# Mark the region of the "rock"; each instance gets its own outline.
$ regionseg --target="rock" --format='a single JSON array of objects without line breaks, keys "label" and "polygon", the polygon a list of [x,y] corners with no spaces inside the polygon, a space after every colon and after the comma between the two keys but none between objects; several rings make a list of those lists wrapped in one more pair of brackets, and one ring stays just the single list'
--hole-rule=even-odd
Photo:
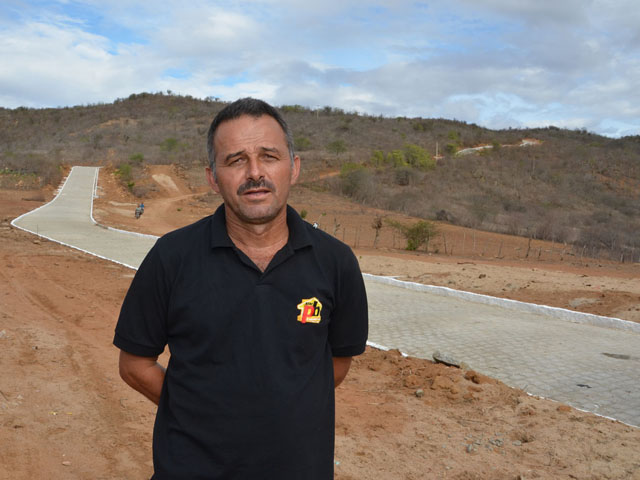
[{"label": "rock", "polygon": [[468,444],[466,447],[466,452],[470,454],[475,452],[477,449],[477,447],[473,444]]},{"label": "rock", "polygon": [[522,442],[518,440],[512,442],[512,445],[517,446],[521,446],[522,444]]},{"label": "rock", "polygon": [[435,351],[432,356],[437,363],[441,363],[450,366],[461,368],[462,362],[447,354],[442,353],[439,351]]},{"label": "rock", "polygon": [[0,333],[0,339],[3,338],[5,338],[7,335],[5,330],[1,330]]},{"label": "rock", "polygon": [[485,274],[481,274],[477,277],[480,279],[486,278],[487,275]]},{"label": "rock", "polygon": [[588,298],[578,297],[580,298],[574,298],[569,302],[569,306],[574,309],[576,309],[579,307],[592,304],[597,302],[597,300]]},{"label": "rock", "polygon": [[71,464],[71,462],[69,461],[64,461],[63,460],[62,465],[66,466],[70,466]]},{"label": "rock", "polygon": [[417,389],[415,392],[415,396],[419,398],[423,397],[424,395],[424,390],[422,389]]},{"label": "rock", "polygon": [[33,240],[33,244],[39,245],[41,244],[40,240]]}]

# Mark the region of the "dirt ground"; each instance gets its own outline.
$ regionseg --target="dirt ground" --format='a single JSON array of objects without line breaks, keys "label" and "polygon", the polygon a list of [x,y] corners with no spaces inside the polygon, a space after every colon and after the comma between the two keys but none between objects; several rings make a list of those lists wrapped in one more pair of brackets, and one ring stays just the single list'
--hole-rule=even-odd
[{"label": "dirt ground", "polygon": [[[151,435],[155,406],[121,382],[117,372],[117,351],[111,344],[118,309],[133,275],[131,270],[11,228],[8,221],[51,198],[52,191],[0,190],[0,479],[143,479],[151,474]],[[337,391],[336,476],[338,480],[379,478],[402,479],[640,479],[640,429],[531,396],[482,375],[370,348],[355,360],[349,375]],[[294,191],[291,203],[300,211],[307,210],[307,219],[354,246],[364,271],[427,283],[640,321],[640,270],[638,265],[617,264],[566,255],[557,245],[537,243],[529,247],[527,240],[439,225],[448,245],[445,253],[444,238],[430,244],[430,252],[411,253],[396,249],[402,241],[384,226],[374,249],[372,221],[377,215],[406,220],[410,219],[369,209],[302,186]],[[137,222],[132,214],[136,202],[105,170],[101,173],[94,215],[101,223],[160,234],[210,213],[220,201],[183,173],[164,165],[148,172],[156,190],[145,202],[145,213]]]}]

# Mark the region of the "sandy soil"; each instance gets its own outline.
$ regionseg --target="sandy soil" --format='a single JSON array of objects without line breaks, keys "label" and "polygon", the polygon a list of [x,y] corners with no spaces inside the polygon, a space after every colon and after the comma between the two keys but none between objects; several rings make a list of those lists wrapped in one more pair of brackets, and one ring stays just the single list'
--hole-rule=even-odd
[{"label": "sandy soil", "polygon": [[[39,205],[51,192],[0,190],[0,479],[143,479],[151,473],[151,433],[155,406],[126,386],[117,375],[117,350],[110,344],[120,304],[134,272],[11,228],[8,220]],[[336,479],[401,479],[436,478],[463,479],[640,479],[640,429],[575,410],[562,404],[534,398],[482,375],[370,348],[355,363],[344,384],[337,391]],[[544,250],[540,259],[523,259],[518,246],[527,240],[489,237],[475,232],[476,253],[469,242],[465,256],[404,252],[392,248],[393,232],[382,232],[376,249],[371,249],[374,233],[369,224],[378,213],[327,195],[302,188],[295,190],[291,203],[331,233],[338,222],[337,237],[344,230],[346,241],[355,245],[364,271],[506,297],[575,308],[637,321],[640,294],[638,265],[617,265],[588,259],[564,258],[549,245],[535,246]],[[155,198],[145,199],[146,212],[138,222],[133,216],[136,200],[120,189],[107,174],[100,177],[102,196],[96,204],[96,218],[105,223],[158,234],[189,222],[213,210],[219,199],[190,184],[170,167],[160,167],[149,174],[158,176]],[[470,240],[475,234],[443,226],[450,246],[455,238]],[[502,241],[502,255],[490,255],[479,245]]]}]

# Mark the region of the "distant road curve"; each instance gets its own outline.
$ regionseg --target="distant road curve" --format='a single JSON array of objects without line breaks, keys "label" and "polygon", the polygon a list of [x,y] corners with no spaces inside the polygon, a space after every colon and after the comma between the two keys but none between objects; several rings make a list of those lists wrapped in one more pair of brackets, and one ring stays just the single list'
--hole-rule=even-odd
[{"label": "distant road curve", "polygon": [[[483,145],[475,147],[467,148],[457,151],[455,155],[465,155],[484,150],[494,148],[493,145]],[[538,145],[542,143],[540,140],[534,139],[522,139],[520,143],[516,144],[506,144],[500,146],[502,147],[521,147]]]}]

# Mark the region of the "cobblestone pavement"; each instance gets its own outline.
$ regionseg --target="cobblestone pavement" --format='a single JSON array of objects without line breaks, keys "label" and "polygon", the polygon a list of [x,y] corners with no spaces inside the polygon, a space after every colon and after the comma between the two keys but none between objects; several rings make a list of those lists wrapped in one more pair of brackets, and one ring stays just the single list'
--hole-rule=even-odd
[{"label": "cobblestone pavement", "polygon": [[[468,364],[471,368],[535,395],[546,397],[640,427],[640,332],[570,322],[541,313],[517,311],[497,305],[490,305],[387,284],[371,276],[365,276],[370,308],[370,342],[390,348],[397,348],[409,355],[430,359],[435,351],[440,351]],[[74,167],[60,195],[51,203],[16,220],[14,225],[91,253],[137,268],[156,238],[106,229],[95,225],[90,212],[98,169],[87,167]]]},{"label": "cobblestone pavement", "polygon": [[617,419],[635,426],[640,426],[640,333],[571,322],[536,313],[520,312],[494,305],[488,305],[385,284],[367,276],[366,280],[370,317],[370,341],[388,347],[397,348],[408,355],[431,359],[434,352],[439,351],[467,364],[473,369],[535,395],[550,398],[592,412]]}]

